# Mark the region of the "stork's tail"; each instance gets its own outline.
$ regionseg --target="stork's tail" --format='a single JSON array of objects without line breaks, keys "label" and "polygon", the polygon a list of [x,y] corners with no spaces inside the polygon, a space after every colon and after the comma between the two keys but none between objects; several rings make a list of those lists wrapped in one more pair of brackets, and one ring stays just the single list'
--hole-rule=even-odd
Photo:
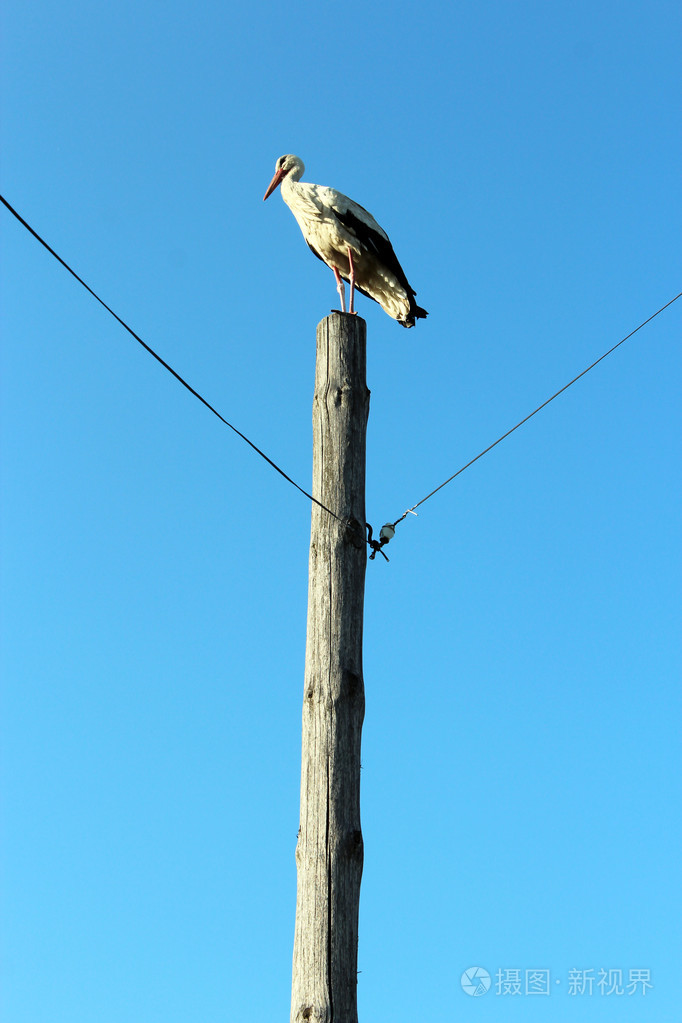
[{"label": "stork's tail", "polygon": [[428,315],[427,311],[413,303],[412,302],[408,316],[405,320],[400,320],[401,325],[407,328],[414,327],[415,325],[415,320],[419,318],[426,318]]}]

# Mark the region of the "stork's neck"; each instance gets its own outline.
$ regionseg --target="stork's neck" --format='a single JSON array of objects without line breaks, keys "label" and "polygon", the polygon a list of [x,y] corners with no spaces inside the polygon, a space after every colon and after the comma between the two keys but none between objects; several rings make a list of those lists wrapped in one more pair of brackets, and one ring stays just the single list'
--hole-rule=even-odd
[{"label": "stork's neck", "polygon": [[284,201],[289,205],[291,200],[294,200],[299,190],[298,183],[304,171],[303,165],[299,166],[295,166],[283,179],[281,183],[281,191]]}]

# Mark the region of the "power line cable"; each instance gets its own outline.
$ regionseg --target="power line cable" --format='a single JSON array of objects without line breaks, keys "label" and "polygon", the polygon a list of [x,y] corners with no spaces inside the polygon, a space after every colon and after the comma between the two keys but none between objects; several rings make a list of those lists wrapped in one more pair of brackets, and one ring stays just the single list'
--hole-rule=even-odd
[{"label": "power line cable", "polygon": [[174,369],[155,351],[105,302],[96,293],[46,241],[39,235],[1,194],[0,200],[9,211],[52,256],[100,303],[137,342],[181,384],[222,422],[243,440],[286,480],[306,497],[341,522],[345,521],[319,501],[298,484],[244,434],[226,419]]},{"label": "power line cable", "polygon": [[[141,346],[219,419],[243,440],[287,481],[306,497],[340,522],[345,521],[298,484],[244,434],[222,416],[219,412],[155,351],[120,317],[114,311],[25,220],[1,194],[0,200],[9,211],[30,233],[117,321]],[[680,292],[609,349],[559,390],[459,469],[414,505],[406,510],[394,523],[388,523],[382,528],[379,541],[373,539],[371,527],[366,523],[369,535],[365,542],[372,548],[372,559],[378,551],[388,560],[382,548],[395,535],[395,527],[410,514],[416,515],[416,509],[428,500],[514,432],[585,375],[636,333],[682,296]]]},{"label": "power line cable", "polygon": [[409,514],[416,514],[416,509],[424,503],[514,432],[585,375],[636,333],[677,300],[682,297],[682,292],[680,292],[604,353],[554,394],[459,469],[414,505],[406,510],[402,516],[393,523],[388,524],[392,530]]}]

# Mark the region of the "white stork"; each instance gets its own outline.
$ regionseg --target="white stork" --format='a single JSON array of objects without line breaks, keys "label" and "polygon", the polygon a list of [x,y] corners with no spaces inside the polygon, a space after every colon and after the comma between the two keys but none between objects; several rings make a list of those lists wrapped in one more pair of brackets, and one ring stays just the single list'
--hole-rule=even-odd
[{"label": "white stork", "polygon": [[416,304],[415,295],[400,265],[387,235],[367,210],[334,189],[300,181],[305,169],[302,159],[288,153],[276,161],[276,171],[264,196],[265,201],[280,184],[283,200],[291,210],[311,251],[334,271],[341,302],[342,312],[346,312],[344,280],[350,283],[349,313],[354,313],[354,289],[358,290],[381,305],[385,312],[405,327],[414,327],[416,318],[426,318],[427,312]]}]

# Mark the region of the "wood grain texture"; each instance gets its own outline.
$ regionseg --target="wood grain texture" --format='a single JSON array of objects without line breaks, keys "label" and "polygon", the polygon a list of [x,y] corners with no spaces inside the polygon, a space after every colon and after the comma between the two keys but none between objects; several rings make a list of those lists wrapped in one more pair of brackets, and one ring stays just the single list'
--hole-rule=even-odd
[{"label": "wood grain texture", "polygon": [[300,829],[296,851],[298,885],[293,964],[291,1023],[357,1023],[357,955],[359,899],[363,860],[363,845],[360,820],[360,751],[364,706],[362,658],[364,587],[367,552],[365,540],[365,454],[369,396],[366,384],[366,324],[360,317],[334,312],[318,324],[315,389],[313,407],[313,495],[342,519],[340,523],[317,505],[312,505],[307,637],[303,709]]}]

